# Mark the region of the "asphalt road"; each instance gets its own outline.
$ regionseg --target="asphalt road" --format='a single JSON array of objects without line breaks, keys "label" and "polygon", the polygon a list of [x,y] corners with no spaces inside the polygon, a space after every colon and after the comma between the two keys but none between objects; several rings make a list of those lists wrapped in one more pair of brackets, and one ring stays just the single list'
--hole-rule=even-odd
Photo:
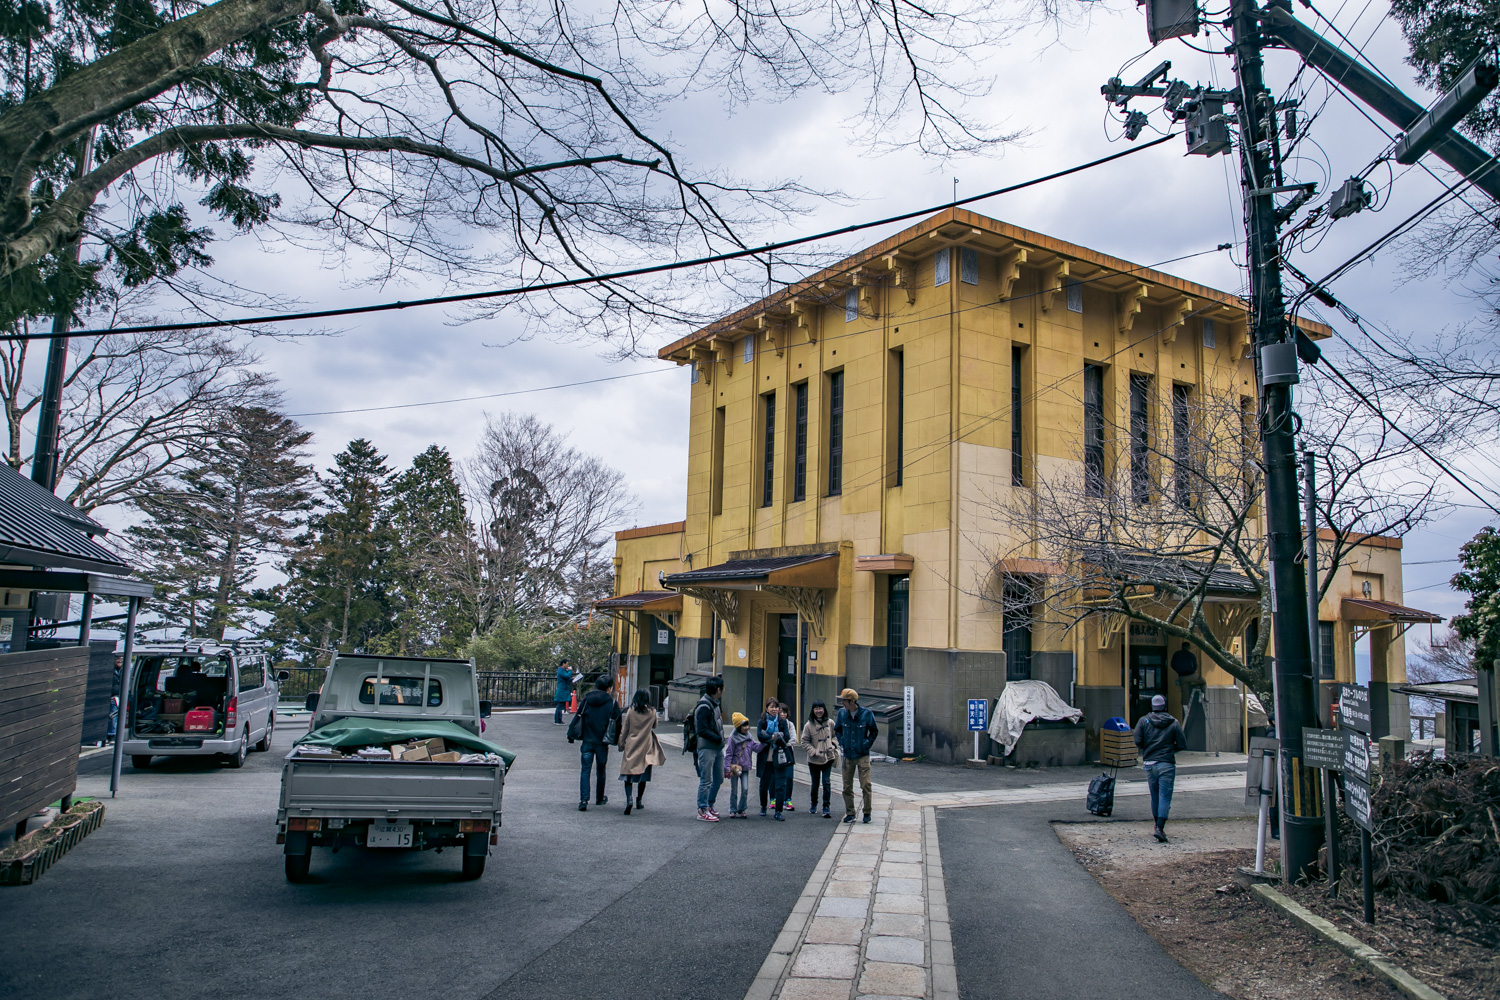
[{"label": "asphalt road", "polygon": [[[2,996],[131,1000],[135,998],[350,997],[544,1000],[551,997],[717,999],[743,997],[828,840],[834,823],[799,811],[782,824],[758,819],[707,824],[694,820],[695,775],[688,759],[673,752],[647,789],[646,810],[626,818],[611,759],[610,805],[577,812],[578,753],[547,714],[497,714],[488,735],[521,754],[507,780],[503,828],[482,880],[460,882],[458,852],[314,851],[311,884],[286,883],[274,823],[282,758],[296,734],[282,728],[270,753],[254,754],[239,772],[186,759],[164,760],[147,772],[126,771],[120,797],[110,802],[105,823],[32,887],[6,889],[0,903],[0,992]],[[107,754],[82,766],[79,794],[107,797]]]},{"label": "asphalt road", "polygon": [[[1077,1000],[1084,997],[1107,997],[1111,1000],[1208,1000],[1223,997],[1178,964],[1111,898],[1049,828],[1052,821],[1085,822],[1093,820],[1080,801],[938,810],[938,824],[960,992],[964,1000]],[[1172,803],[1173,819],[1237,816],[1246,813],[1241,790],[1178,793]],[[1149,799],[1143,795],[1116,798],[1114,820],[1150,820]]]}]

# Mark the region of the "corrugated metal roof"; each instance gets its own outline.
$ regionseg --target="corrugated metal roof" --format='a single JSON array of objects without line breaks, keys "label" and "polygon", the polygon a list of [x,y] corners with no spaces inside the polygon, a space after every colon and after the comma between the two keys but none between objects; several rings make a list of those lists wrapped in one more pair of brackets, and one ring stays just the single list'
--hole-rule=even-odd
[{"label": "corrugated metal roof", "polygon": [[668,575],[662,581],[668,586],[677,587],[722,581],[735,581],[752,582],[766,577],[773,572],[829,559],[837,559],[837,553],[817,553],[817,554],[733,560],[715,566]]},{"label": "corrugated metal roof", "polygon": [[659,609],[666,605],[675,605],[675,610],[681,610],[682,595],[674,591],[641,591],[630,594],[594,601],[594,607],[607,610],[636,610],[650,607]]},{"label": "corrugated metal roof", "polygon": [[107,533],[104,527],[4,463],[0,463],[0,562],[109,574],[129,573],[133,568],[118,555],[94,541],[89,535]]},{"label": "corrugated metal roof", "polygon": [[1428,623],[1439,623],[1443,621],[1442,617],[1431,612],[1377,599],[1367,598],[1343,598],[1343,618],[1357,620],[1387,620],[1399,622]]}]

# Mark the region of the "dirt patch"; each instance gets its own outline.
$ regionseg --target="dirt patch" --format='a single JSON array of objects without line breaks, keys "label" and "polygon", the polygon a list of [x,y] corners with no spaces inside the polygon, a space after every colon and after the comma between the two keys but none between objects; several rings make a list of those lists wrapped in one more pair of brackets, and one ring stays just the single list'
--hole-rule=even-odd
[{"label": "dirt patch", "polygon": [[1381,951],[1403,968],[1452,1000],[1493,1000],[1500,991],[1500,952],[1493,944],[1494,928],[1454,919],[1452,908],[1407,900],[1396,901],[1384,896],[1376,896],[1376,926],[1368,928],[1363,922],[1362,894],[1345,886],[1337,900],[1329,900],[1323,887],[1282,888],[1290,897],[1358,939]]},{"label": "dirt patch", "polygon": [[1151,823],[1115,822],[1053,825],[1058,835],[1103,886],[1171,956],[1210,987],[1237,1000],[1397,1000],[1403,995],[1362,965],[1316,935],[1274,911],[1234,883],[1232,874],[1236,867],[1253,865],[1253,824],[1243,821],[1187,821],[1169,824],[1170,843],[1162,846],[1151,837]]}]

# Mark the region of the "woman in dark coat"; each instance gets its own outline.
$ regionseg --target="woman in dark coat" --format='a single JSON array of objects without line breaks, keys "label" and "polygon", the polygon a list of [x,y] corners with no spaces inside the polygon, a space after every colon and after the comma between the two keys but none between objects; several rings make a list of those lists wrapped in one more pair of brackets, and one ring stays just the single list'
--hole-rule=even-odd
[{"label": "woman in dark coat", "polygon": [[[757,726],[757,739],[763,746],[757,757],[757,770],[762,817],[767,816],[768,800],[774,803],[774,819],[782,820],[783,807],[790,808],[790,782],[793,765],[790,748],[796,743],[795,732],[777,699],[773,698],[769,700]],[[786,760],[779,764],[775,761],[778,756],[785,756]]]}]

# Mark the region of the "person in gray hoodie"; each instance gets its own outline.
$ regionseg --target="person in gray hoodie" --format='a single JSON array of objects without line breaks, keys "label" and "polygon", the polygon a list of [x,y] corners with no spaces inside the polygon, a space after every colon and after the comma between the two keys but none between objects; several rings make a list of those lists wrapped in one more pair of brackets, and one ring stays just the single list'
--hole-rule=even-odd
[{"label": "person in gray hoodie", "polygon": [[1160,843],[1168,842],[1164,830],[1168,818],[1175,780],[1175,753],[1186,749],[1185,734],[1178,720],[1166,711],[1166,699],[1159,694],[1152,697],[1152,711],[1138,720],[1134,729],[1134,740],[1141,753],[1143,768],[1146,772],[1155,827],[1154,836]]}]

